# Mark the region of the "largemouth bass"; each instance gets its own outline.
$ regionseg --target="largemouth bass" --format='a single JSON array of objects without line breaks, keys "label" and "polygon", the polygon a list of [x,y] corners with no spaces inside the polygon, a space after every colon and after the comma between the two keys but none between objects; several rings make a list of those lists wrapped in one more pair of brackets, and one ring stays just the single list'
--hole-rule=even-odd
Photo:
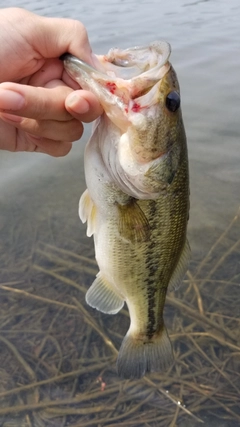
[{"label": "largemouth bass", "polygon": [[190,251],[186,236],[189,208],[189,187],[188,164],[186,139],[180,106],[180,90],[176,74],[169,60],[171,49],[167,42],[156,42],[147,47],[136,47],[124,50],[112,49],[105,56],[96,56],[94,68],[69,54],[65,54],[63,58],[65,68],[71,77],[79,83],[82,88],[92,91],[99,99],[104,109],[104,113],[97,121],[85,151],[85,173],[87,188],[80,199],[79,212],[81,220],[87,223],[87,235],[94,237],[96,258],[99,268],[99,273],[86,295],[86,300],[89,305],[105,313],[116,314],[126,302],[130,315],[130,327],[122,343],[117,360],[117,370],[119,375],[125,378],[141,378],[146,372],[165,371],[173,362],[172,348],[163,318],[163,312],[167,288],[171,290],[177,287],[182,280],[187,269]]}]

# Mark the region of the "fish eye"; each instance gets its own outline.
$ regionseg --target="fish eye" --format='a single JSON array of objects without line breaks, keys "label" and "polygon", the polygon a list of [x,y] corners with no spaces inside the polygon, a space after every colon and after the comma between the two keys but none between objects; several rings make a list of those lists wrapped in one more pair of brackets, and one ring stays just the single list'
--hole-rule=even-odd
[{"label": "fish eye", "polygon": [[169,111],[173,112],[177,111],[180,106],[180,96],[178,92],[174,91],[173,91],[169,93],[166,98],[166,106]]}]

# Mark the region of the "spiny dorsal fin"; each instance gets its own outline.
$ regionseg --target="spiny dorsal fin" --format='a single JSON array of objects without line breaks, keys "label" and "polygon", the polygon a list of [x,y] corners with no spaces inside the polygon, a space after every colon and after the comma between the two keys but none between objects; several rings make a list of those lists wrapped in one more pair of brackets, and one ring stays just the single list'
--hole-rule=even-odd
[{"label": "spiny dorsal fin", "polygon": [[191,250],[187,239],[186,241],[177,265],[172,275],[168,286],[168,290],[171,291],[176,290],[180,285],[183,280],[184,277],[188,268],[189,260],[190,260]]},{"label": "spiny dorsal fin", "polygon": [[92,307],[104,313],[111,314],[115,314],[120,311],[124,304],[123,298],[117,292],[109,282],[102,276],[101,272],[99,272],[95,280],[91,286],[88,290],[86,294],[86,302]]},{"label": "spiny dorsal fin", "polygon": [[87,189],[86,189],[82,195],[80,199],[79,206],[79,215],[82,222],[85,223],[87,220],[87,236],[90,237],[95,232],[96,218],[96,211],[97,213],[96,207],[93,202],[91,198]]},{"label": "spiny dorsal fin", "polygon": [[122,205],[118,204],[119,220],[119,234],[125,239],[133,243],[140,243],[148,240],[150,233],[150,227],[147,219],[144,213],[134,199],[131,199],[129,203]]}]

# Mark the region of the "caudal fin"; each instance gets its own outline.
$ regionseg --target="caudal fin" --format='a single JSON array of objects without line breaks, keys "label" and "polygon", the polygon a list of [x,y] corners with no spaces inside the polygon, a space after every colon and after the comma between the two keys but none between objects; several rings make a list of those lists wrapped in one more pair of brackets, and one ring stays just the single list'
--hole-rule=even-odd
[{"label": "caudal fin", "polygon": [[135,337],[128,332],[123,341],[120,349],[117,361],[117,367],[118,375],[127,379],[136,379],[140,378],[149,372],[164,372],[174,361],[172,346],[166,329],[164,326],[156,338],[151,341],[144,341]]}]

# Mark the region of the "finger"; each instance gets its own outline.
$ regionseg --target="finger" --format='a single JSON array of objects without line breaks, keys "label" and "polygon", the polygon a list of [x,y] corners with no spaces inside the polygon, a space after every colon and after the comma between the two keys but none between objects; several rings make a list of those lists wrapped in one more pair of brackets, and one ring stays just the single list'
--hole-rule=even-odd
[{"label": "finger", "polygon": [[50,59],[46,59],[44,63],[40,69],[29,77],[28,81],[28,85],[46,87],[47,83],[53,80],[62,80],[63,67],[60,60],[56,58],[52,58]]},{"label": "finger", "polygon": [[41,58],[51,58],[58,57],[63,53],[68,52],[79,57],[83,60],[90,63],[91,61],[91,50],[86,29],[82,23],[76,20],[63,18],[56,18],[40,16],[24,9],[14,7],[1,10],[1,16],[4,18],[2,22],[7,24],[4,27],[5,32],[9,31],[9,24],[11,28],[11,34],[9,37],[11,43],[11,35],[15,35],[18,34],[20,41],[24,40],[28,45],[32,47],[35,52],[34,58],[37,60]]},{"label": "finger", "polygon": [[13,114],[39,120],[50,119],[61,121],[73,119],[72,117],[65,108],[65,98],[72,92],[72,88],[67,87],[62,81],[56,80],[51,83],[52,87],[35,87],[14,83],[4,83],[0,84],[0,111],[10,112]]},{"label": "finger", "polygon": [[80,120],[73,119],[70,121],[65,121],[61,122],[53,120],[37,120],[20,117],[5,113],[1,113],[0,118],[6,122],[13,125],[16,128],[22,131],[29,133],[38,137],[45,138],[58,141],[60,140],[73,141],[80,139],[83,133],[83,126]]},{"label": "finger", "polygon": [[50,18],[42,17],[41,23],[35,31],[34,39],[32,43],[36,50],[45,58],[59,57],[62,53],[68,52],[80,58],[93,66],[92,54],[92,50],[90,46],[86,29],[82,23],[76,20],[57,18]]},{"label": "finger", "polygon": [[[72,143],[67,141],[56,141],[45,139],[40,139],[42,140],[38,140],[34,150],[35,152],[44,153],[50,155],[54,157],[62,157],[68,154],[70,151],[72,147]],[[31,138],[30,134],[29,136],[29,140]]]},{"label": "finger", "polygon": [[[16,130],[16,128],[11,125],[0,120],[0,150],[15,151]],[[1,116],[0,118],[1,120]]]},{"label": "finger", "polygon": [[22,131],[12,126],[7,123],[1,122],[0,135],[0,149],[14,152],[19,151],[23,151],[32,152],[34,151],[48,154],[56,157],[65,156],[71,149],[73,143],[66,141],[55,141],[45,138],[37,138],[37,137]]},{"label": "finger", "polygon": [[28,78],[27,82],[21,81],[21,83],[26,84],[33,86],[52,87],[52,83],[51,82],[57,79],[63,81],[65,84],[73,89],[79,89],[79,84],[70,77],[66,72],[63,67],[63,62],[58,59],[47,59],[41,68],[29,78]]},{"label": "finger", "polygon": [[16,151],[36,152],[43,153],[50,155],[54,157],[61,157],[67,155],[70,151],[72,147],[72,143],[67,141],[56,141],[45,138],[38,139],[32,135],[28,134],[22,134],[20,133],[17,139],[15,150]]},{"label": "finger", "polygon": [[84,90],[79,90],[73,92],[67,96],[65,103],[66,108],[72,116],[82,121],[83,122],[88,123],[94,120],[98,117],[103,113],[103,108],[94,94],[88,91]]},{"label": "finger", "polygon": [[6,81],[6,75],[9,80],[17,81],[30,75],[38,71],[44,64],[46,59],[57,58],[66,52],[70,53],[93,65],[91,49],[86,30],[83,24],[78,21],[70,19],[43,17],[28,11],[21,8],[6,8],[1,10],[1,40],[3,40],[1,47],[2,57],[6,59],[2,61],[0,69],[0,81]]}]

